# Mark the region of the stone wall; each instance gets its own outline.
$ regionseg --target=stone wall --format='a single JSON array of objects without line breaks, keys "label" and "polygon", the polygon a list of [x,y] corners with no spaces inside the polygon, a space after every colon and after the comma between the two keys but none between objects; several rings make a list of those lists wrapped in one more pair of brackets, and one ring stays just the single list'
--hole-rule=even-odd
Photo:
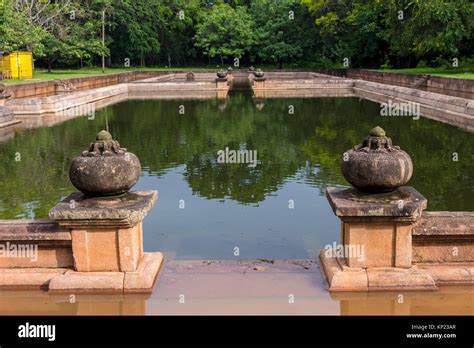
[{"label": "stone wall", "polygon": [[424,212],[421,220],[417,226],[413,229],[413,262],[418,263],[428,263],[432,262],[443,263],[457,263],[474,262],[474,212]]},{"label": "stone wall", "polygon": [[[123,83],[131,82],[139,80],[173,74],[185,74],[181,71],[132,71],[130,72],[86,77],[63,79],[60,81],[65,84],[72,84],[76,91],[86,90]],[[46,81],[42,82],[38,82],[12,85],[6,85],[6,92],[12,95],[11,99],[22,98],[30,98],[34,97],[55,95],[57,91],[56,81]]]},{"label": "stone wall", "polygon": [[474,100],[456,97],[424,91],[416,89],[398,86],[388,85],[365,81],[355,80],[354,85],[354,92],[356,96],[366,99],[381,103],[386,103],[391,100],[393,102],[406,102],[419,103],[420,107],[421,115],[446,123],[448,123],[474,132]]},{"label": "stone wall", "polygon": [[474,79],[448,78],[428,75],[408,74],[389,72],[384,72],[361,69],[316,69],[315,71],[322,74],[327,74],[333,76],[350,78],[355,79],[360,79],[387,84],[405,86],[430,90],[439,93],[448,94],[464,98],[474,98]]}]

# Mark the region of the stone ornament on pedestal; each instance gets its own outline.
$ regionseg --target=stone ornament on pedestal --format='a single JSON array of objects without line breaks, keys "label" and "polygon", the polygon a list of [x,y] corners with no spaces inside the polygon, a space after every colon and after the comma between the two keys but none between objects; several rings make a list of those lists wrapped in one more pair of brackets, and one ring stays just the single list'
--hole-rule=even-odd
[{"label": "stone ornament on pedestal", "polygon": [[50,291],[57,292],[71,291],[86,292],[150,292],[164,259],[161,253],[143,253],[143,240],[142,221],[153,206],[157,198],[157,191],[127,192],[138,180],[141,170],[140,162],[136,156],[120,146],[107,131],[101,131],[88,150],[71,162],[70,177],[72,182],[82,193],[77,192],[70,195],[52,209],[49,213],[49,218],[71,232],[74,270],[52,279],[50,285]]},{"label": "stone ornament on pedestal", "polygon": [[407,183],[410,179],[413,173],[413,165],[410,156],[398,146],[393,146],[390,138],[385,135],[385,131],[381,127],[377,126],[371,130],[369,135],[364,139],[363,143],[348,151],[344,154],[341,167],[345,179],[353,186],[361,191],[374,193],[389,192]]},{"label": "stone ornament on pedestal", "polygon": [[102,197],[119,195],[129,191],[138,181],[141,173],[141,167],[139,159],[133,153],[127,152],[127,149],[121,148],[119,143],[113,139],[110,133],[103,130],[97,134],[96,141],[90,144],[89,150],[83,152],[82,155],[77,157],[72,160],[69,171],[70,180],[75,187],[86,195],[92,197]]},{"label": "stone ornament on pedestal", "polygon": [[6,88],[5,89],[5,85],[0,83],[0,128],[8,127],[17,124],[21,122],[20,120],[15,120],[13,116],[13,114],[10,109],[5,106],[5,101],[11,97],[11,95],[5,92]]},{"label": "stone ornament on pedestal", "polygon": [[362,144],[344,154],[342,162],[342,173],[355,188],[327,188],[326,195],[335,215],[341,219],[341,244],[339,252],[332,249],[321,250],[320,256],[329,284],[330,291],[353,291],[411,289],[416,290],[435,289],[436,285],[430,276],[412,267],[412,232],[414,225],[421,217],[423,211],[427,206],[427,200],[412,187],[403,186],[412,176],[412,164],[409,155],[398,147],[392,145],[391,139],[385,136],[384,130],[376,126]]},{"label": "stone ornament on pedestal", "polygon": [[195,80],[195,76],[194,72],[188,72],[186,75],[186,82],[194,82]]},{"label": "stone ornament on pedestal", "polygon": [[264,89],[265,87],[265,82],[266,78],[265,77],[265,73],[260,69],[259,69],[253,72],[253,82],[252,82],[254,90],[255,89]]},{"label": "stone ornament on pedestal", "polygon": [[[216,82],[216,87],[218,91],[223,91],[227,92],[229,88],[228,83],[228,77],[227,79],[228,72],[224,70],[220,70],[215,74],[217,75]],[[228,93],[224,94],[227,95],[227,94]]]}]

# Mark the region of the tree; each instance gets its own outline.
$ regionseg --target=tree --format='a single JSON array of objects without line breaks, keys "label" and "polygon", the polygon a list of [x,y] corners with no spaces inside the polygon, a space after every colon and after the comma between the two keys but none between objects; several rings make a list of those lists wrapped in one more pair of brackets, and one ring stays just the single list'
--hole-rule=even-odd
[{"label": "tree", "polygon": [[312,22],[308,21],[309,17],[297,0],[283,0],[272,2],[264,0],[254,0],[250,8],[250,12],[255,22],[255,38],[254,53],[263,61],[277,63],[280,69],[285,62],[302,57],[304,49],[309,49],[314,41],[312,34]]},{"label": "tree", "polygon": [[248,51],[253,42],[253,20],[244,7],[239,6],[234,9],[229,5],[225,3],[221,3],[213,6],[204,13],[202,21],[197,26],[195,40],[196,46],[202,49],[203,53],[211,57],[219,56],[222,65],[224,65],[224,58],[232,57],[233,58],[241,58],[244,52]]},{"label": "tree", "polygon": [[397,66],[403,65],[412,66],[421,59],[433,62],[440,58],[451,59],[458,56],[462,41],[473,37],[474,31],[474,4],[469,0],[458,0],[454,1],[434,0],[427,1],[419,0],[403,0],[399,1],[391,0],[386,3],[385,29],[382,34],[389,44],[391,58]]},{"label": "tree", "polygon": [[138,59],[141,66],[145,66],[145,57],[158,55],[161,48],[158,32],[159,28],[163,26],[165,8],[162,0],[114,0],[113,4],[112,31],[111,36],[113,41],[111,50],[122,60],[127,58],[132,59]]}]

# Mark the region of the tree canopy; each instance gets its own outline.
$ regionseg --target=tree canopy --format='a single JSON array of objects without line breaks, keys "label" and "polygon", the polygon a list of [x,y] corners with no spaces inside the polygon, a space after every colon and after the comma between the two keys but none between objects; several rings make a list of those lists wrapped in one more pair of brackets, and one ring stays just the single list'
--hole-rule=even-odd
[{"label": "tree canopy", "polygon": [[[108,56],[108,66],[123,66],[127,61],[132,66],[232,65],[237,57],[242,65],[267,64],[294,67],[343,67],[343,62],[350,67],[386,67],[403,68],[448,65],[454,61],[473,65],[474,37],[474,3],[469,0],[275,0],[60,0],[53,1],[35,0],[24,1],[3,0],[0,5],[0,51],[19,50],[33,50],[37,66],[54,67],[60,66],[77,67],[98,64],[102,55]],[[102,43],[102,16],[105,12],[105,44]]]}]

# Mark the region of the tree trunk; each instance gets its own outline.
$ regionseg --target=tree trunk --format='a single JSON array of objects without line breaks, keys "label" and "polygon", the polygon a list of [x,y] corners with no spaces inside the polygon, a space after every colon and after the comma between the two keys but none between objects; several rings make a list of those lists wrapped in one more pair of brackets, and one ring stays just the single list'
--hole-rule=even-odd
[{"label": "tree trunk", "polygon": [[281,59],[280,58],[278,65],[279,63],[279,69],[282,69],[283,68],[283,64]]},{"label": "tree trunk", "polygon": [[49,61],[47,62],[48,66],[48,73],[51,73],[52,67],[52,61]]},{"label": "tree trunk", "polygon": [[223,58],[221,54],[220,57],[222,68],[224,65]]}]

